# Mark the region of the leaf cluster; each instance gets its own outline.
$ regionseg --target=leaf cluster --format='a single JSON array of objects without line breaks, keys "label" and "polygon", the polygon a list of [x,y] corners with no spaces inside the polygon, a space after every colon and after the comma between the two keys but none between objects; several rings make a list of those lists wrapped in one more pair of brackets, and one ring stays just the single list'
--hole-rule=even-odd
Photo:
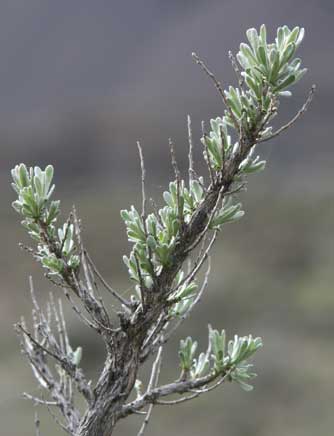
[{"label": "leaf cluster", "polygon": [[49,164],[43,172],[40,167],[27,168],[25,164],[15,165],[15,168],[11,171],[13,181],[12,186],[19,198],[12,203],[14,209],[23,217],[22,224],[27,231],[31,238],[37,241],[37,250],[35,256],[47,270],[50,275],[61,274],[65,269],[74,271],[79,267],[80,263],[79,257],[75,254],[74,231],[73,224],[69,222],[64,223],[62,227],[57,229],[57,219],[60,212],[60,200],[50,200],[55,187],[53,183],[54,168]]},{"label": "leaf cluster", "polygon": [[209,344],[206,352],[200,353],[198,357],[195,357],[198,345],[199,344],[190,337],[180,341],[179,355],[180,359],[180,364],[183,376],[188,376],[192,379],[204,376],[211,372],[217,375],[224,375],[228,374],[229,379],[235,381],[245,390],[251,390],[252,386],[247,382],[255,377],[255,373],[251,372],[252,365],[247,362],[257,350],[263,346],[261,338],[253,338],[251,335],[243,337],[235,335],[233,340],[226,342],[226,335],[224,330],[220,331],[213,329],[209,325]]}]

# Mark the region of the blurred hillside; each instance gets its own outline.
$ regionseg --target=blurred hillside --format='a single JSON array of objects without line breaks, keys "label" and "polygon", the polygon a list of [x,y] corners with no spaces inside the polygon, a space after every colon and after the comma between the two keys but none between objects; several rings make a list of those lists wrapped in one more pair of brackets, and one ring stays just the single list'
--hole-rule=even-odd
[{"label": "blurred hillside", "polygon": [[[32,273],[41,298],[50,288],[38,266],[16,246],[18,241],[28,241],[10,204],[14,197],[9,184],[9,170],[18,162],[43,165],[53,163],[56,169],[57,197],[62,199],[64,216],[74,202],[83,220],[86,243],[100,268],[118,289],[128,289],[129,283],[120,255],[130,250],[118,212],[121,208],[140,203],[139,166],[135,144],[140,139],[145,153],[149,194],[158,200],[172,173],[167,142],[173,136],[182,167],[186,165],[186,114],[192,114],[195,139],[200,136],[200,121],[221,114],[223,109],[212,85],[192,61],[191,51],[199,53],[226,84],[235,81],[227,54],[229,48],[236,52],[247,28],[266,23],[271,32],[280,24],[305,26],[307,35],[299,54],[310,71],[294,90],[292,100],[282,101],[280,121],[286,121],[301,106],[312,83],[317,83],[318,90],[310,111],[290,130],[268,145],[264,144],[259,151],[269,162],[265,172],[249,179],[248,192],[241,196],[247,215],[237,224],[226,228],[215,249],[212,275],[207,297],[170,346],[163,370],[163,378],[174,377],[178,340],[189,333],[205,342],[207,322],[226,329],[230,333],[262,335],[266,346],[257,356],[255,390],[248,394],[228,385],[196,402],[171,409],[156,409],[147,435],[164,435],[292,436],[332,436],[334,420],[332,415],[333,391],[334,265],[333,225],[334,219],[332,111],[334,64],[332,53],[334,6],[331,0],[264,1],[218,0],[118,2],[97,1],[3,0],[0,5],[0,180],[2,205],[0,219],[2,250],[0,266],[1,282],[0,327],[0,434],[7,436],[33,435],[33,407],[19,398],[21,390],[35,390],[30,371],[22,357],[12,327],[21,314],[29,317],[30,305],[27,289],[27,276]],[[74,343],[84,346],[84,364],[91,377],[95,377],[101,349],[90,332],[82,333],[82,326],[68,310]],[[136,434],[140,421],[132,418],[118,427],[118,436]],[[61,433],[42,410],[42,435],[54,436]],[[201,151],[198,138],[195,152],[200,160]]]}]

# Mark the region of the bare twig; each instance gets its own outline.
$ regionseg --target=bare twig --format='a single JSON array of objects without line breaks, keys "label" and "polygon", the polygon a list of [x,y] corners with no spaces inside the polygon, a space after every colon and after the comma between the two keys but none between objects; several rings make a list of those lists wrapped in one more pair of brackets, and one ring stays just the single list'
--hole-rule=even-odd
[{"label": "bare twig", "polygon": [[166,316],[162,313],[161,313],[155,326],[152,328],[144,342],[142,348],[144,348],[149,344],[151,340],[156,334],[159,328],[160,323],[162,322],[165,317]]},{"label": "bare twig", "polygon": [[200,59],[196,53],[192,53],[192,56],[197,64],[199,64],[203,70],[213,82],[221,97],[225,106],[228,111],[233,123],[236,130],[239,131],[239,124],[232,110],[231,109],[226,97],[224,90],[221,84],[216,78],[214,74],[210,71],[204,62]]},{"label": "bare twig", "polygon": [[[111,324],[110,316],[100,292],[99,289],[91,264],[88,262],[87,264],[89,273],[94,286],[96,297],[104,313],[105,318],[108,322],[108,326],[110,326]],[[86,258],[87,256],[87,252],[85,252]],[[108,327],[107,326],[103,326],[106,327]]]},{"label": "bare twig", "polygon": [[[149,391],[154,387],[156,387],[158,382],[161,365],[162,360],[161,355],[162,357],[162,347],[160,346],[155,360],[152,367],[151,375],[147,390],[147,392],[151,392]],[[149,407],[148,412],[147,410],[146,416],[143,423],[137,436],[143,436],[143,435],[148,424],[153,410],[154,404],[152,403]]]},{"label": "bare twig", "polygon": [[87,251],[86,253],[88,262],[89,262],[92,267],[94,272],[99,279],[103,285],[110,293],[113,297],[117,299],[120,303],[129,308],[131,308],[131,303],[130,303],[125,299],[116,291],[109,285],[102,275],[98,270],[96,266]]},{"label": "bare twig", "polygon": [[18,323],[16,325],[17,329],[23,333],[31,342],[33,344],[42,352],[47,354],[53,358],[57,361],[62,365],[67,365],[67,362],[59,356],[51,351],[47,348],[34,339],[30,332],[29,332],[24,328],[22,324]]},{"label": "bare twig", "polygon": [[139,141],[137,141],[137,146],[139,154],[141,169],[141,174],[142,194],[142,217],[143,223],[145,222],[146,214],[146,202],[145,183],[145,175],[146,173],[145,168],[143,155],[142,148]]},{"label": "bare twig", "polygon": [[35,412],[35,421],[34,419],[35,425],[35,435],[37,436],[41,436],[40,429],[40,422],[37,412]]},{"label": "bare twig", "polygon": [[156,358],[152,366],[151,374],[147,389],[147,392],[150,392],[153,387],[157,384],[159,376],[161,366],[162,352],[163,349],[161,345],[158,350]]},{"label": "bare twig", "polygon": [[235,57],[231,51],[229,51],[228,54],[230,60],[233,68],[236,74],[240,88],[242,88],[244,83],[244,79],[242,75],[241,74],[237,61]]},{"label": "bare twig", "polygon": [[260,138],[256,141],[259,143],[265,142],[270,140],[279,135],[284,131],[291,127],[307,110],[309,106],[312,101],[316,88],[314,84],[311,88],[311,89],[305,102],[302,107],[291,120],[276,131],[274,132],[270,135],[264,138]]},{"label": "bare twig", "polygon": [[70,435],[72,435],[72,433],[71,429],[69,425],[64,425],[60,420],[53,412],[47,404],[46,406],[48,411],[51,416],[57,425],[59,425],[64,431]]},{"label": "bare twig", "polygon": [[62,288],[65,296],[69,302],[71,306],[71,307],[76,314],[81,320],[86,325],[95,331],[99,330],[98,329],[98,326],[92,322],[86,317],[85,317],[80,309],[74,302],[67,288],[68,287],[64,287]]},{"label": "bare twig", "polygon": [[[67,346],[66,339],[68,341],[65,322],[62,311],[58,314],[54,299],[52,292],[50,292],[49,296],[51,305],[56,323],[56,327],[57,327],[60,349],[63,354],[66,354],[68,348]],[[61,300],[59,300],[59,304],[61,307]],[[62,317],[62,321],[61,323],[60,316]],[[65,333],[66,334],[66,338],[65,340]]]},{"label": "bare twig", "polygon": [[199,397],[200,393],[197,393],[178,399],[166,401],[167,400],[157,400],[154,404],[163,405],[171,406],[183,403],[194,399],[198,397]]},{"label": "bare twig", "polygon": [[39,404],[42,405],[57,406],[60,404],[56,401],[48,401],[44,399],[39,398],[25,392],[23,392],[22,395],[23,398],[29,400],[31,400],[35,405]]},{"label": "bare twig", "polygon": [[192,131],[191,118],[188,114],[187,119],[188,137],[189,151],[188,155],[189,167],[189,188],[190,188],[192,183],[194,172],[193,152],[193,146]]},{"label": "bare twig", "polygon": [[184,227],[184,217],[183,208],[181,204],[181,182],[180,173],[177,162],[175,152],[173,140],[169,139],[169,143],[171,155],[172,164],[174,171],[177,188],[177,199],[178,213],[180,224],[181,232],[181,234]]},{"label": "bare twig", "polygon": [[88,263],[87,253],[83,245],[80,223],[77,215],[75,207],[73,207],[73,213],[75,229],[76,234],[80,248],[81,263],[83,267],[86,284],[86,286],[80,286],[79,280],[74,272],[72,273],[72,277],[75,288],[84,305],[85,308],[92,318],[102,329],[110,331],[111,327],[110,319],[107,311],[100,299],[97,299],[94,294],[94,289],[93,284],[94,278],[90,274],[90,269]]}]

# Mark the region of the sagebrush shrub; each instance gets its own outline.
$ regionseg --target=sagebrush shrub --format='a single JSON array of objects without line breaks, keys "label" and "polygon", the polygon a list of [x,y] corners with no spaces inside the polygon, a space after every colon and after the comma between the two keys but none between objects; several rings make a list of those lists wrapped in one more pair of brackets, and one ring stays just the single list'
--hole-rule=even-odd
[{"label": "sagebrush shrub", "polygon": [[[32,247],[25,247],[43,267],[47,276],[64,294],[80,321],[92,328],[105,344],[106,355],[102,370],[95,386],[87,379],[81,367],[82,348],[72,349],[67,333],[61,301],[52,297],[44,310],[39,306],[30,280],[33,305],[33,333],[29,331],[24,319],[16,325],[23,349],[38,384],[50,398],[24,395],[35,403],[58,409],[57,423],[72,436],[110,436],[119,420],[135,413],[142,413],[146,416],[138,435],[143,435],[154,405],[177,404],[197,397],[217,387],[224,382],[234,381],[247,391],[251,389],[250,381],[255,375],[249,360],[262,345],[261,338],[235,336],[228,341],[225,332],[209,328],[207,349],[198,353],[198,343],[190,337],[180,341],[179,356],[180,375],[171,383],[159,385],[159,376],[163,347],[203,296],[210,272],[209,252],[222,228],[242,218],[244,212],[236,197],[244,187],[247,176],[263,170],[266,164],[255,152],[257,145],[273,138],[288,128],[305,112],[314,92],[313,86],[304,105],[292,120],[274,131],[272,122],[279,109],[280,98],[291,97],[290,87],[298,81],[306,71],[294,55],[304,36],[304,29],[297,27],[291,30],[287,26],[279,27],[274,43],[267,43],[266,28],[262,24],[259,33],[254,29],[247,30],[248,44],[242,43],[236,58],[230,53],[230,58],[238,79],[238,86],[225,89],[197,55],[193,54],[194,59],[214,82],[224,105],[223,115],[211,120],[208,131],[203,122],[202,131],[203,156],[208,168],[208,176],[198,175],[193,162],[193,147],[190,118],[188,116],[189,170],[186,180],[182,178],[176,161],[173,142],[170,140],[171,158],[175,176],[163,194],[164,206],[159,209],[145,199],[145,166],[141,147],[138,143],[142,175],[142,204],[139,210],[134,206],[121,212],[131,247],[131,253],[123,258],[134,288],[131,298],[127,299],[109,285],[101,275],[82,242],[80,222],[74,209],[64,224],[60,224],[60,201],[53,199],[53,166],[28,168],[23,163],[12,169],[13,187],[18,195],[12,206],[21,216],[23,225],[36,244]],[[147,386],[137,378],[139,369],[152,355],[156,355]],[[118,307],[117,317],[112,317],[100,292],[101,288],[112,294]],[[198,273],[207,261],[208,267],[203,282],[199,283]],[[87,405],[84,411],[77,405],[78,393]],[[41,430],[36,419],[36,435]],[[175,394],[180,397],[167,398]]]}]

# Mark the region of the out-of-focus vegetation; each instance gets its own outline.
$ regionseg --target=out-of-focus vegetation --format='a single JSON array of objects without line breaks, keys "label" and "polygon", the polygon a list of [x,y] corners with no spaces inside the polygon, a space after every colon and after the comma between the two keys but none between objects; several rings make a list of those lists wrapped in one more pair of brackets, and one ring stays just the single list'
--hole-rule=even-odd
[{"label": "out-of-focus vegetation", "polygon": [[[267,22],[272,28],[283,21],[289,24],[302,23],[310,33],[303,57],[312,74],[311,80],[320,86],[311,110],[286,137],[282,136],[269,146],[263,145],[263,153],[270,156],[269,169],[249,182],[249,191],[242,199],[247,215],[237,226],[228,227],[216,247],[207,301],[199,307],[169,348],[176,350],[176,341],[189,334],[200,337],[209,321],[244,334],[250,331],[262,337],[266,345],[256,362],[258,377],[255,390],[248,395],[230,385],[180,409],[156,410],[148,434],[219,435],[223,433],[231,436],[332,435],[333,422],[334,326],[334,254],[333,231],[334,214],[332,125],[331,116],[333,61],[329,56],[334,9],[330,1],[315,3],[256,0],[250,7],[244,1],[187,4],[156,2],[138,5],[142,12],[136,31],[130,32],[131,26],[122,26],[116,43],[107,32],[120,18],[127,20],[123,8],[107,11],[94,3],[96,23],[106,15],[109,21],[102,26],[104,35],[89,33],[84,47],[79,43],[93,19],[87,2],[79,14],[63,2],[46,2],[29,11],[17,2],[4,2],[2,15],[21,37],[10,42],[10,26],[1,26],[2,43],[11,47],[11,57],[3,57],[0,136],[1,142],[0,181],[2,207],[0,213],[1,244],[0,369],[0,410],[1,434],[12,436],[33,435],[33,411],[30,404],[19,399],[20,391],[33,388],[30,371],[21,357],[12,325],[20,314],[30,310],[27,270],[33,275],[40,296],[50,289],[39,268],[14,243],[26,240],[9,205],[14,198],[9,186],[9,169],[19,161],[42,165],[51,162],[57,167],[58,196],[63,199],[64,213],[75,202],[84,223],[85,239],[100,268],[113,283],[126,291],[129,283],[120,255],[130,251],[118,211],[132,203],[140,205],[139,170],[135,142],[139,138],[144,148],[152,196],[166,186],[172,171],[169,165],[167,138],[173,136],[180,159],[186,162],[186,138],[185,121],[188,110],[193,116],[193,126],[219,112],[219,103],[214,91],[192,63],[190,54],[195,48],[209,59],[212,52],[220,50],[225,61],[214,65],[218,75],[232,81],[232,71],[220,71],[227,59],[226,50],[238,42],[247,27]],[[73,95],[66,99],[67,90],[75,88],[75,79],[90,61],[93,51],[101,63],[81,77],[83,91],[97,83],[103,90],[103,100],[95,87],[84,100],[94,102],[87,105]],[[93,376],[99,348],[95,337],[85,330],[88,346],[82,362]],[[50,75],[52,59],[62,60],[63,70],[73,74],[69,84]],[[69,314],[74,344],[81,345],[82,326]],[[118,435],[132,434],[139,426],[135,418],[119,426]],[[47,416],[42,414],[42,431],[50,436],[59,434]],[[50,36],[39,46],[33,42],[39,27]],[[81,62],[61,54],[68,41]],[[46,72],[32,69],[31,56],[35,62],[44,60]],[[299,107],[307,90],[299,86],[295,108]],[[143,26],[151,13],[161,26]],[[110,66],[105,78],[93,73],[106,65]],[[210,420],[200,418],[203,408],[210,406]],[[9,67],[15,72],[11,83],[5,73]],[[124,55],[116,47],[124,35]],[[97,54],[101,40],[112,41]],[[133,41],[139,54],[135,55],[127,41]],[[123,76],[115,72],[115,56]],[[58,89],[65,90],[53,105]],[[174,367],[166,361],[164,371]],[[124,2],[136,15],[137,9]],[[24,56],[23,40],[29,56]],[[167,352],[174,363],[177,357]]]}]

